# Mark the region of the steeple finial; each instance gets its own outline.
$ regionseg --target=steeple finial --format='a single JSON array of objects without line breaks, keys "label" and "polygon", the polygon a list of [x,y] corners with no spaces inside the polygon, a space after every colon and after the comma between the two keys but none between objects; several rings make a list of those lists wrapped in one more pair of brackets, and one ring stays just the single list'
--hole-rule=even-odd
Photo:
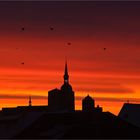
[{"label": "steeple finial", "polygon": [[68,71],[67,62],[66,60],[65,65],[64,78],[64,83],[68,83],[69,78]]},{"label": "steeple finial", "polygon": [[29,106],[32,106],[31,96],[29,96]]}]

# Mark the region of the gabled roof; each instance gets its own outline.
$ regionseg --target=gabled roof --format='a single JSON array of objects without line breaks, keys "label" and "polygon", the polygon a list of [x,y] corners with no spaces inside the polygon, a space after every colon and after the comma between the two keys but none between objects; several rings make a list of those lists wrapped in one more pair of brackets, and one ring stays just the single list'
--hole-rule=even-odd
[{"label": "gabled roof", "polygon": [[139,127],[140,127],[140,104],[125,103],[124,104],[118,116],[124,120],[128,121],[128,122],[133,124]]},{"label": "gabled roof", "polygon": [[54,92],[59,92],[61,91],[57,88],[56,88],[54,89],[53,89],[49,91],[48,92],[48,93],[52,92],[56,93]]}]

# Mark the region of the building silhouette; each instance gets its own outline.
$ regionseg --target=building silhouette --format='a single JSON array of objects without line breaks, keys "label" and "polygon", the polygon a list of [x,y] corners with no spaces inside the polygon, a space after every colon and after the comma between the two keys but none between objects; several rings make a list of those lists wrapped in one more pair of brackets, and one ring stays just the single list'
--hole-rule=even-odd
[{"label": "building silhouette", "polygon": [[82,110],[85,111],[93,111],[95,107],[95,103],[94,99],[92,99],[88,94],[82,101]]},{"label": "building silhouette", "polygon": [[85,112],[102,112],[102,107],[98,107],[100,106],[98,104],[96,108],[95,105],[95,100],[91,97],[88,95],[82,100],[82,111]]},{"label": "building silhouette", "polygon": [[68,72],[67,61],[65,64],[64,77],[63,75],[64,81],[63,85],[62,85],[60,90],[56,88],[57,89],[50,90],[48,93],[48,106],[50,111],[74,111],[75,107],[74,100],[74,92],[71,85],[70,86],[69,80],[69,76]]},{"label": "building silhouette", "polygon": [[[48,92],[48,105],[40,106],[33,106],[32,103],[31,96],[29,96],[28,101],[28,106],[18,106],[14,108],[2,108],[2,111],[0,111],[0,138],[15,139],[90,139],[98,138],[102,139],[104,138],[108,139],[112,138],[112,139],[116,138],[120,139],[121,138],[140,138],[140,128],[137,126],[109,112],[103,112],[101,107],[99,105],[95,106],[95,100],[88,95],[82,100],[82,110],[75,110],[74,97],[74,92],[69,82],[69,76],[68,72],[67,61],[65,64],[64,77],[64,82],[60,89],[53,89]],[[131,109],[131,105],[127,105],[130,109]]]},{"label": "building silhouette", "polygon": [[120,111],[118,116],[122,119],[130,123],[133,123],[131,124],[138,126],[136,127],[140,127],[140,104],[128,103],[124,103],[123,106]]}]

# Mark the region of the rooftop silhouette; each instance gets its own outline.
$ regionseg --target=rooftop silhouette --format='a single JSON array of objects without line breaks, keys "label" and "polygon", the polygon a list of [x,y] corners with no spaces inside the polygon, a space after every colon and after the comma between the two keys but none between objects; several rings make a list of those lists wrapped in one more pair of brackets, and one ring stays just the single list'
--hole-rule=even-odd
[{"label": "rooftop silhouette", "polygon": [[69,80],[68,65],[65,61],[64,73],[63,78],[64,78],[64,82],[60,89],[56,88],[48,91],[48,105],[40,106],[33,106],[31,96],[29,96],[28,101],[29,104],[26,106],[19,106],[15,108],[3,108],[0,114],[0,138],[33,138],[31,139],[38,138],[65,138],[63,139],[70,138],[110,138],[140,138],[140,127],[137,126],[129,122],[124,120],[117,116],[109,112],[103,112],[103,109],[98,104],[96,108],[94,99],[88,95],[82,100],[82,110],[75,110],[74,92],[72,87],[70,84]]}]

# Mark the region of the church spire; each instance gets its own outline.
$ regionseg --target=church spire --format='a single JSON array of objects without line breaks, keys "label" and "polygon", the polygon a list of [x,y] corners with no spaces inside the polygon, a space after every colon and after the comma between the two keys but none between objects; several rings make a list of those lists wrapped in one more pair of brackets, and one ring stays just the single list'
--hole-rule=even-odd
[{"label": "church spire", "polygon": [[68,71],[67,62],[66,60],[65,65],[64,78],[64,83],[68,83],[69,78]]},{"label": "church spire", "polygon": [[29,106],[32,106],[31,96],[29,96]]}]

